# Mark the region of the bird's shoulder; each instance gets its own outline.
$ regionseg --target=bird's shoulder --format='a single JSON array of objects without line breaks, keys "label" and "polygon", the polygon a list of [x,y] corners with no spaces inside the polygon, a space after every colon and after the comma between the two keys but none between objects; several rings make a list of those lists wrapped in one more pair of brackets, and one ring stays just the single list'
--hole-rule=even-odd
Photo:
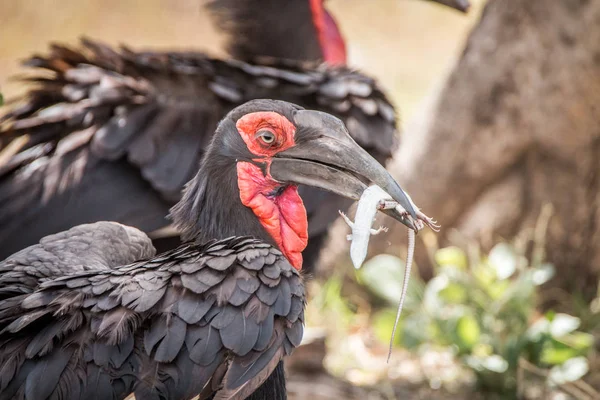
[{"label": "bird's shoulder", "polygon": [[111,269],[128,264],[140,259],[155,256],[155,250],[149,237],[144,233],[136,228],[113,222],[102,221],[94,223],[79,225],[68,230],[44,237],[39,243],[28,247],[10,256],[0,263],[0,299],[2,294],[17,290],[28,292],[35,290],[41,282],[67,275],[90,270],[94,271]]},{"label": "bird's shoulder", "polygon": [[[17,376],[28,360],[36,369],[59,350],[71,354],[67,361],[86,371],[101,366],[112,388],[126,386],[140,395],[155,390],[172,397],[202,393],[216,393],[224,398],[244,398],[259,386],[269,375],[283,356],[291,353],[300,342],[303,329],[304,289],[300,275],[277,249],[266,243],[249,237],[236,237],[199,244],[186,244],[172,251],[117,268],[83,272],[43,282],[37,292],[23,297],[19,311],[0,321],[0,347],[17,347],[23,351],[16,366],[8,357],[0,357],[0,370]],[[55,393],[69,377],[70,369],[44,385],[48,394]],[[138,378],[146,373],[145,368],[155,368],[159,371],[152,379],[138,380],[128,386],[125,380],[131,373],[130,368]],[[197,371],[196,377],[184,376],[182,371]],[[79,392],[87,390],[87,382],[83,382]],[[169,387],[169,379],[181,384]],[[0,300],[0,311],[5,306]],[[84,343],[75,339],[84,337]],[[43,335],[38,332],[45,326]]]}]

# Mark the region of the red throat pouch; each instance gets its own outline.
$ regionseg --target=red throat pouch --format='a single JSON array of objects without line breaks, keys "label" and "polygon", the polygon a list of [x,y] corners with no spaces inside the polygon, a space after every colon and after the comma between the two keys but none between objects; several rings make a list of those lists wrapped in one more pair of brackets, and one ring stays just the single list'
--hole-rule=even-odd
[{"label": "red throat pouch", "polygon": [[285,187],[281,193],[273,194],[281,185],[268,176],[264,176],[262,170],[257,166],[249,162],[237,162],[238,185],[242,204],[252,209],[262,225],[275,241],[292,266],[298,270],[302,269],[302,251],[306,248],[308,240],[307,217],[306,210],[300,197],[296,186],[292,185]]}]

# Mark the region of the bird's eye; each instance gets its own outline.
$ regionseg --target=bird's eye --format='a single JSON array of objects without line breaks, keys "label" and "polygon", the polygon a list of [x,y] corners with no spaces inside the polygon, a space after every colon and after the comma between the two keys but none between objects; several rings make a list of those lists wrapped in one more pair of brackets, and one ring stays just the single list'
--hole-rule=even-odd
[{"label": "bird's eye", "polygon": [[266,130],[262,130],[257,133],[257,135],[264,143],[269,145],[273,143],[274,142],[276,138],[274,133],[270,131]]}]

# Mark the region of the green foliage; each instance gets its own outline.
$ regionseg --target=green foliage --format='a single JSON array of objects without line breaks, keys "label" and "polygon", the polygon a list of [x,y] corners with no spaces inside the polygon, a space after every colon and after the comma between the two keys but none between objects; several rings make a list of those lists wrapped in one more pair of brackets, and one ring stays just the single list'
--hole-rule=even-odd
[{"label": "green foliage", "polygon": [[4,102],[4,98],[1,92],[0,93],[0,106],[2,106]]},{"label": "green foliage", "polygon": [[[417,278],[411,282],[396,344],[415,349],[423,345],[447,346],[453,348],[457,356],[476,373],[481,388],[500,393],[512,393],[516,390],[519,359],[523,358],[542,369],[549,369],[548,384],[553,385],[580,379],[589,369],[587,356],[593,344],[593,336],[579,330],[580,319],[566,314],[547,313],[540,316],[536,309],[539,286],[551,279],[554,273],[553,265],[540,262],[531,263],[509,243],[499,243],[484,257],[468,257],[463,250],[453,247],[438,250],[434,257],[437,264],[435,277],[426,284]],[[360,281],[374,293],[394,306],[400,293],[403,271],[403,261],[391,256],[370,259],[364,271],[360,271]],[[395,309],[389,307],[375,314],[374,319],[376,336],[386,342],[393,324]],[[377,274],[380,263],[385,265],[385,274]]]},{"label": "green foliage", "polygon": [[[357,281],[369,288],[371,292],[379,298],[391,304],[397,304],[400,299],[403,283],[403,278],[405,266],[405,262],[399,258],[388,254],[381,254],[375,256],[367,261],[357,272]],[[419,307],[424,289],[424,284],[422,280],[412,274],[407,292],[405,308],[408,309]],[[418,269],[414,266],[414,270]]]}]

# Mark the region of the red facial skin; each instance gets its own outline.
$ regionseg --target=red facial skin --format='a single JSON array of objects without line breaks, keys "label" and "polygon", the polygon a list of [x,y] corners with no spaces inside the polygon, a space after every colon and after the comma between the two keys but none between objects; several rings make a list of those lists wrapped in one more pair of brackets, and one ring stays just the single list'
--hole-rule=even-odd
[{"label": "red facial skin", "polygon": [[345,65],[347,61],[347,54],[344,40],[334,19],[323,7],[323,0],[310,0],[310,4],[313,22],[316,29],[321,49],[323,53],[323,58],[325,62],[331,65]]},{"label": "red facial skin", "polygon": [[[283,186],[269,175],[270,158],[277,153],[294,145],[295,126],[283,116],[274,112],[256,112],[244,116],[237,121],[236,126],[241,136],[251,152],[257,156],[256,161],[262,161],[267,165],[266,174],[255,164],[241,161],[237,163],[238,185],[241,203],[252,209],[264,228],[273,238],[293,267],[299,271],[302,267],[302,252],[305,248],[308,240],[307,217],[306,210],[298,193],[297,186],[293,185],[286,186],[281,193],[277,193],[277,189]],[[274,134],[276,139],[271,143],[265,143],[259,133],[266,130]]]}]

